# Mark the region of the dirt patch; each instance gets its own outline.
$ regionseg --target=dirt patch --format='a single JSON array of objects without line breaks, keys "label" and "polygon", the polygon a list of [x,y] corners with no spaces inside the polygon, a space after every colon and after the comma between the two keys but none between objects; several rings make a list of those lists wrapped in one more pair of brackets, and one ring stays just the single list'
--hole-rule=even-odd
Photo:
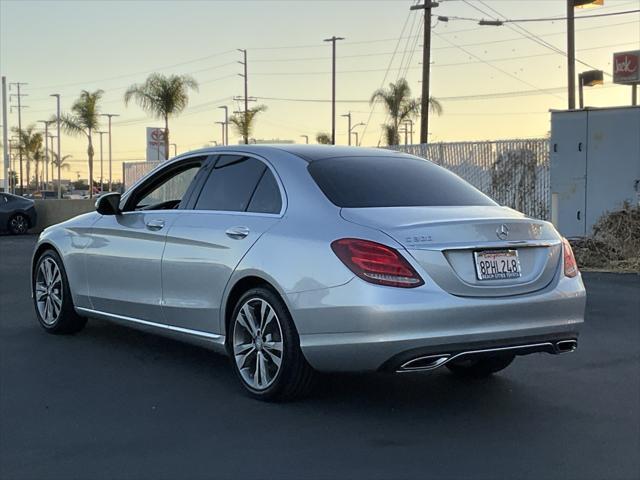
[{"label": "dirt patch", "polygon": [[593,227],[593,233],[592,237],[569,239],[580,268],[634,272],[640,272],[640,207],[625,204],[623,209],[603,215]]}]

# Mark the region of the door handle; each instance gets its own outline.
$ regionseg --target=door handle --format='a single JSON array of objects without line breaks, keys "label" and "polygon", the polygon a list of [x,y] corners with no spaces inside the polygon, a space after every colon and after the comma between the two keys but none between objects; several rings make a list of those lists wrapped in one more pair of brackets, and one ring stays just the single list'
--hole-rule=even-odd
[{"label": "door handle", "polygon": [[249,228],[242,226],[235,226],[237,227],[232,227],[228,229],[225,231],[226,235],[233,239],[242,239],[246,237],[250,232]]},{"label": "door handle", "polygon": [[146,223],[146,227],[148,230],[155,231],[160,230],[164,227],[165,223],[164,220],[160,219],[154,219],[147,222]]}]

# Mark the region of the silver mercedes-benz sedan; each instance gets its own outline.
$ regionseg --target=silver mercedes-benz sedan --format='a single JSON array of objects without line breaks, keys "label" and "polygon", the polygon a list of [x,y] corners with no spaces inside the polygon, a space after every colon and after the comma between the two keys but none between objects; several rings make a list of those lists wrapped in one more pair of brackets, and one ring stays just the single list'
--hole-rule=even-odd
[{"label": "silver mercedes-benz sedan", "polygon": [[557,354],[574,351],[584,314],[585,291],[571,248],[550,223],[529,218],[497,203],[449,171],[423,159],[388,150],[321,146],[241,146],[197,150],[163,163],[123,194],[107,194],[98,199],[95,211],[46,229],[39,238],[32,261],[32,288],[36,314],[41,326],[50,333],[78,333],[89,317],[115,321],[197,341],[227,354],[241,383],[252,396],[270,401],[297,398],[309,390],[315,371],[361,371],[422,372],[445,366],[459,375],[485,376],[506,368],[516,356],[536,352]]}]

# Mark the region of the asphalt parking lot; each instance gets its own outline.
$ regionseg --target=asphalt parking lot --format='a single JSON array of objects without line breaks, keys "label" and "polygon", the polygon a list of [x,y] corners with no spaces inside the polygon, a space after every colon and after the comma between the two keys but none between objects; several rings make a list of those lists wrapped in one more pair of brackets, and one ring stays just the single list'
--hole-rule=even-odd
[{"label": "asphalt parking lot", "polygon": [[37,325],[29,295],[29,261],[35,237],[1,237],[0,245],[0,479],[58,479],[323,478],[400,479],[404,478],[547,479],[638,479],[640,473],[640,276],[585,273],[588,295],[587,321],[576,353],[558,357],[542,354],[520,358],[502,374],[483,381],[459,380],[444,370],[413,376],[369,375],[324,375],[312,398],[292,404],[264,404],[245,397],[224,358],[201,348],[100,321],[90,321],[86,329],[76,336],[49,336]]}]

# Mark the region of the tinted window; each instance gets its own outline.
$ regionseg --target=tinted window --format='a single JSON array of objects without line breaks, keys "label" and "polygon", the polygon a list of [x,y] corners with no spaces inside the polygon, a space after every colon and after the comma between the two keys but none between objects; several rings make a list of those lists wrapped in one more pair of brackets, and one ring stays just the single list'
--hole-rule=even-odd
[{"label": "tinted window", "polygon": [[426,160],[407,157],[349,157],[314,161],[309,166],[309,171],[318,185],[331,202],[340,207],[353,207],[434,206],[446,206],[497,205],[492,200],[453,173]]},{"label": "tinted window", "polygon": [[134,209],[176,208],[182,200],[190,185],[200,168],[200,162],[187,165],[172,172],[166,176],[162,176],[158,181],[142,187],[140,192],[134,193],[135,197],[133,201]]},{"label": "tinted window", "polygon": [[248,206],[247,211],[261,213],[272,213],[276,214],[281,212],[282,202],[279,187],[271,171],[267,168],[257,186]]},{"label": "tinted window", "polygon": [[257,159],[247,157],[226,155],[221,157],[216,163],[205,184],[197,201],[195,208],[201,210],[238,211],[245,211],[249,203],[258,183],[267,167]]}]

